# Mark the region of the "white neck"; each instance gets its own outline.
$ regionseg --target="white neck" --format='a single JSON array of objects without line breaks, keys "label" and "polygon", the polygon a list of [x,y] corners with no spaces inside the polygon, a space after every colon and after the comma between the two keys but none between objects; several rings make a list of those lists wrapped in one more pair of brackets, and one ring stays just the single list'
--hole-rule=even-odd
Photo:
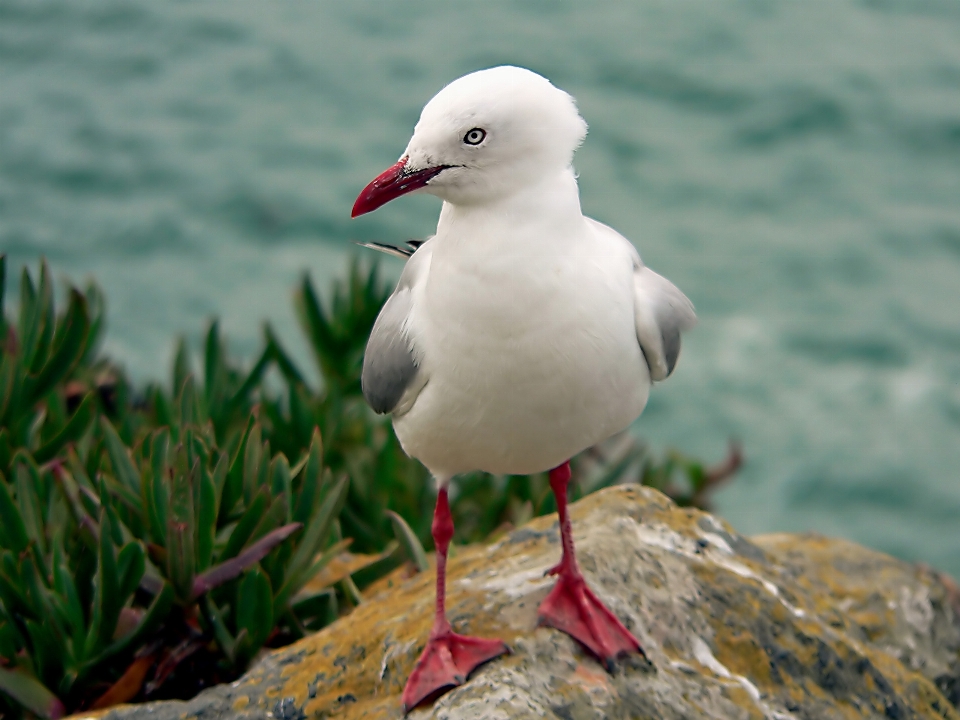
[{"label": "white neck", "polygon": [[[557,237],[551,228],[573,229],[583,222],[576,179],[572,166],[557,173],[544,177],[540,181],[523,187],[519,190],[480,204],[455,204],[445,201],[441,211],[436,234],[446,241],[476,242],[484,239],[492,242],[491,234],[502,235],[504,240],[516,239],[526,228],[538,230],[537,235],[544,238]],[[487,238],[476,238],[478,230]]]}]

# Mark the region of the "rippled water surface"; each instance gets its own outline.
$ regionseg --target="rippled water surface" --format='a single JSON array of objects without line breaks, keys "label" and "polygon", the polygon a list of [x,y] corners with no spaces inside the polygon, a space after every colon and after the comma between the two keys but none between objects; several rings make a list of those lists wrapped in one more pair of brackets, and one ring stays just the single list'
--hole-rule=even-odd
[{"label": "rippled water surface", "polygon": [[208,316],[220,315],[238,353],[253,353],[261,319],[272,318],[292,346],[298,342],[290,302],[291,288],[305,267],[320,281],[342,272],[354,239],[400,240],[430,233],[439,207],[435,198],[407,198],[358,221],[348,219],[357,190],[399,155],[422,106],[445,82],[474,69],[507,62],[534,68],[576,96],[591,131],[576,159],[585,211],[633,238],[647,263],[679,284],[697,305],[702,324],[687,340],[677,375],[657,389],[637,428],[655,444],[718,459],[731,435],[743,440],[749,462],[740,478],[717,496],[718,509],[744,532],[810,529],[846,536],[960,574],[960,9],[953,0],[581,2],[312,1],[276,3],[0,2],[0,246],[17,266],[46,254],[58,274],[96,277],[110,301],[110,350],[140,379],[165,376],[175,332],[198,337]]}]

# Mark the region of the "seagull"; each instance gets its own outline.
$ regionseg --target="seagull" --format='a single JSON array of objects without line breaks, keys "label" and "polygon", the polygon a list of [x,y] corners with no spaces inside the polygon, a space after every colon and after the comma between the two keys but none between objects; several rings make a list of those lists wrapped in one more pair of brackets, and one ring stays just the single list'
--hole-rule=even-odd
[{"label": "seagull", "polygon": [[633,244],[611,228],[582,214],[572,157],[588,131],[572,97],[529,69],[501,66],[474,72],[451,82],[426,104],[401,159],[361,190],[351,213],[356,218],[408,193],[427,192],[443,199],[435,236],[391,251],[408,258],[396,288],[383,307],[372,329],[363,360],[362,391],[374,412],[389,413],[404,452],[422,462],[436,480],[439,494],[431,527],[437,553],[435,620],[426,646],[401,695],[405,712],[463,682],[477,666],[510,651],[502,641],[454,634],[444,609],[447,550],[454,531],[447,487],[461,473],[527,474],[547,472],[558,510],[562,552],[560,562],[548,571],[558,582],[539,607],[539,623],[566,632],[611,669],[620,654],[643,651],[638,640],[587,586],[577,562],[566,499],[571,457],[627,428],[643,412],[652,382],[667,379],[678,361],[681,334],[696,323],[693,305],[675,285],[645,266]]}]

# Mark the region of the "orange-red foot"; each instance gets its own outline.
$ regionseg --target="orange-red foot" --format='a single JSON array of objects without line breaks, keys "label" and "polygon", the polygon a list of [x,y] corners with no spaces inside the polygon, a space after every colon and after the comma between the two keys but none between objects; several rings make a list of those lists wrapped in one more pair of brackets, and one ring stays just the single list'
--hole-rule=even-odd
[{"label": "orange-red foot", "polygon": [[449,630],[432,634],[405,686],[401,700],[405,714],[427,699],[435,698],[451,688],[462,684],[470,673],[480,665],[510,651],[506,644],[497,639],[485,639],[460,635]]},{"label": "orange-red foot", "polygon": [[559,575],[557,584],[539,607],[539,624],[553,627],[571,636],[601,660],[607,670],[612,671],[615,658],[628,652],[643,652],[639,642],[611,611],[601,602],[587,586],[583,577],[578,570],[564,569],[562,563],[549,571]]}]

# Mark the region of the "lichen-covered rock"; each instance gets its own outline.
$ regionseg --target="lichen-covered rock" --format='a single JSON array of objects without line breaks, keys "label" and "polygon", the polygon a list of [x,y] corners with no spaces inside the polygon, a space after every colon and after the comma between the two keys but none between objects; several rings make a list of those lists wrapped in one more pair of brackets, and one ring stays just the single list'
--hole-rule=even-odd
[{"label": "lichen-covered rock", "polygon": [[[460,720],[561,719],[731,719],[940,718],[960,720],[960,610],[955,585],[931,572],[849,543],[815,536],[777,535],[746,539],[709,514],[678,507],[654,490],[633,486],[610,489],[590,496],[571,508],[581,567],[594,590],[642,642],[649,658],[627,657],[609,674],[574,641],[554,629],[536,628],[536,610],[554,581],[542,575],[560,557],[556,516],[540,518],[489,546],[459,548],[449,565],[448,603],[456,631],[507,640],[514,652],[483,667],[464,684],[409,717]],[[126,707],[109,712],[109,720],[196,718],[300,718],[384,719],[401,717],[399,694],[427,636],[432,618],[434,576],[426,573],[393,585],[328,629],[267,657],[238,682],[206,691],[193,700]]]}]

